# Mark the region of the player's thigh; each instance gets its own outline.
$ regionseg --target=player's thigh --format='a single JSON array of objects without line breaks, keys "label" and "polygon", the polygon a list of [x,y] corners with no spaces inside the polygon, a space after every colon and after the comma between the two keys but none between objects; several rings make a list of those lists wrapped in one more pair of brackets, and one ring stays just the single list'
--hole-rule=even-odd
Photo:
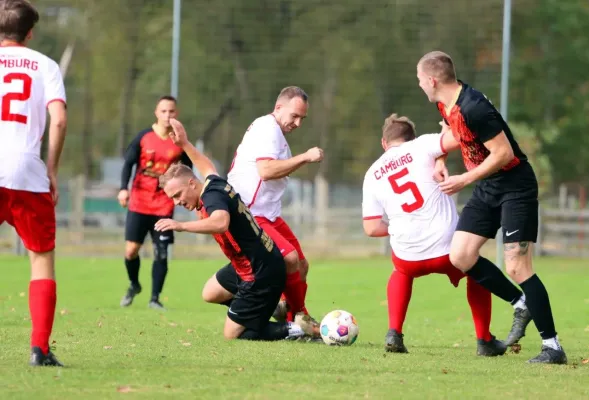
[{"label": "player's thigh", "polygon": [[55,207],[52,197],[50,193],[37,193],[25,191],[9,190],[10,202],[10,221],[13,226],[22,240],[25,248],[34,253],[46,253],[51,252],[55,249],[56,227]]},{"label": "player's thigh", "polygon": [[166,246],[174,243],[175,236],[174,235],[174,231],[169,231],[161,232],[155,230],[155,225],[159,220],[163,219],[172,218],[172,216],[163,217],[155,216],[150,216],[151,220],[149,224],[150,228],[149,231],[154,245],[157,244],[165,245]]},{"label": "player's thigh", "polygon": [[480,250],[487,240],[495,237],[501,222],[501,212],[500,208],[492,207],[474,194],[461,211],[455,234],[452,239],[450,254],[450,260],[452,264],[463,271],[470,269],[478,259]]},{"label": "player's thigh", "polygon": [[274,226],[275,228],[282,237],[291,244],[292,247],[297,251],[299,260],[301,261],[306,260],[305,256],[302,250],[302,248],[298,239],[287,223],[280,217],[275,221]]},{"label": "player's thigh", "polygon": [[299,257],[294,246],[276,229],[275,224],[265,218],[259,217],[255,217],[258,224],[270,237],[274,242],[280,251],[281,255],[285,258],[289,271],[298,269]]},{"label": "player's thigh", "polygon": [[240,279],[231,263],[229,263],[214,274],[204,285],[202,293],[203,300],[210,303],[222,303],[232,298],[237,292]]},{"label": "player's thigh", "polygon": [[134,212],[135,211],[128,211],[127,214],[125,224],[125,240],[128,242],[139,243],[137,244],[142,245],[148,232],[149,232],[151,228],[150,226],[153,222],[152,217],[148,215]]},{"label": "player's thigh", "polygon": [[533,275],[532,258],[532,245],[536,242],[538,233],[538,217],[539,207],[537,199],[531,198],[529,199],[514,199],[505,201],[502,205],[502,213],[501,218],[503,230],[504,252],[505,257],[506,271],[511,278],[518,283],[525,281]]},{"label": "player's thigh", "polygon": [[224,337],[230,340],[239,338],[246,329],[246,327],[236,322],[228,316],[226,317],[224,328]]}]

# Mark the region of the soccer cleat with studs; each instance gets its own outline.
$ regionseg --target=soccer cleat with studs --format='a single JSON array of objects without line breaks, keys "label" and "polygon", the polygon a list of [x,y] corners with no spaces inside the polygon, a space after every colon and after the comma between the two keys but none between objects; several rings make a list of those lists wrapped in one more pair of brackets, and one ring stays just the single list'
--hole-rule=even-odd
[{"label": "soccer cleat with studs", "polygon": [[404,343],[403,339],[404,335],[398,332],[394,329],[389,329],[385,338],[385,348],[386,352],[401,353],[409,353]]},{"label": "soccer cleat with studs", "polygon": [[565,353],[563,349],[557,350],[547,346],[542,346],[540,354],[526,362],[531,363],[556,364],[567,364],[568,361]]},{"label": "soccer cleat with studs", "polygon": [[525,335],[525,330],[528,325],[532,320],[531,314],[527,308],[526,309],[516,308],[513,315],[513,320],[512,327],[509,333],[507,338],[504,342],[507,346],[511,346],[519,342]]},{"label": "soccer cleat with studs", "polygon": [[31,352],[29,363],[30,366],[50,366],[63,367],[63,364],[58,361],[54,354],[50,351],[45,355],[39,347],[32,347]]},{"label": "soccer cleat with studs", "polygon": [[121,299],[120,304],[121,307],[127,307],[131,305],[135,296],[141,293],[142,289],[141,285],[139,284],[135,285],[131,284],[126,293],[124,297]]},{"label": "soccer cleat with studs", "polygon": [[500,356],[505,354],[508,346],[503,342],[496,339],[495,336],[491,336],[491,340],[487,341],[480,339],[477,340],[477,355],[480,356],[489,357]]}]

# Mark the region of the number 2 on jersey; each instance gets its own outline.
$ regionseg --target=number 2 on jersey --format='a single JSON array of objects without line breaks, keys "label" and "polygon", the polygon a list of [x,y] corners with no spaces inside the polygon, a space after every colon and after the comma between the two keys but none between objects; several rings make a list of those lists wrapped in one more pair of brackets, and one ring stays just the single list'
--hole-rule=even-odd
[{"label": "number 2 on jersey", "polygon": [[2,78],[4,83],[11,83],[18,80],[22,81],[23,85],[22,91],[6,93],[1,99],[1,110],[0,119],[3,121],[12,121],[24,124],[26,124],[28,119],[26,115],[11,113],[11,101],[25,101],[29,99],[31,95],[32,79],[30,76],[24,73],[18,73],[14,72],[6,75]]},{"label": "number 2 on jersey", "polygon": [[408,191],[410,191],[415,198],[415,202],[411,203],[403,203],[401,206],[402,210],[407,213],[410,213],[422,207],[424,203],[424,200],[415,182],[409,181],[399,185],[398,180],[404,177],[410,173],[406,167],[398,172],[389,176],[388,179],[395,194],[401,194]]}]

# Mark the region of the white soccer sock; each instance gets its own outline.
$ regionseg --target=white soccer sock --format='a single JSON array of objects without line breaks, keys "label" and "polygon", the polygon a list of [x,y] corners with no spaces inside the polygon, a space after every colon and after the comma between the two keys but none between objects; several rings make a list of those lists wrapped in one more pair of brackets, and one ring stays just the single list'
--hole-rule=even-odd
[{"label": "white soccer sock", "polygon": [[558,340],[558,338],[556,335],[555,337],[548,339],[542,340],[543,347],[544,346],[546,346],[551,348],[555,350],[561,350],[561,346]]},{"label": "white soccer sock", "polygon": [[522,295],[518,301],[513,305],[514,309],[521,309],[526,310],[527,308],[525,301],[526,299],[525,294],[522,294]]},{"label": "white soccer sock", "polygon": [[300,337],[304,335],[305,334],[303,330],[299,325],[292,322],[288,322],[288,329],[289,337]]}]

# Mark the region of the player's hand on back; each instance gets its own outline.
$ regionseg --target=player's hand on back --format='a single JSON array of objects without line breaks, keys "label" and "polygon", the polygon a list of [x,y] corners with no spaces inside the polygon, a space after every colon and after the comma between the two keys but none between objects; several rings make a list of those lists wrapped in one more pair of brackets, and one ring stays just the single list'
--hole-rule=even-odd
[{"label": "player's hand on back", "polygon": [[444,181],[449,177],[449,173],[445,163],[445,157],[440,157],[435,161],[434,170],[434,174],[433,176],[435,181],[439,183]]},{"label": "player's hand on back", "polygon": [[117,198],[119,202],[120,205],[124,208],[126,208],[128,204],[129,198],[129,194],[128,190],[124,189],[123,189],[119,191]]},{"label": "player's hand on back", "polygon": [[313,163],[322,161],[324,156],[323,151],[323,150],[317,147],[313,147],[306,152],[308,162],[309,162]]},{"label": "player's hand on back", "polygon": [[54,173],[49,171],[48,173],[48,177],[50,182],[50,193],[51,193],[54,204],[54,205],[58,205],[59,195],[58,184],[57,179],[57,175]]},{"label": "player's hand on back", "polygon": [[182,147],[189,142],[188,141],[187,134],[184,127],[181,122],[174,118],[170,118],[170,124],[172,128],[172,132],[169,133],[169,135],[174,144],[180,147]]},{"label": "player's hand on back", "polygon": [[156,222],[155,227],[154,227],[156,231],[164,232],[167,231],[181,231],[181,223],[172,219],[161,219]]}]

